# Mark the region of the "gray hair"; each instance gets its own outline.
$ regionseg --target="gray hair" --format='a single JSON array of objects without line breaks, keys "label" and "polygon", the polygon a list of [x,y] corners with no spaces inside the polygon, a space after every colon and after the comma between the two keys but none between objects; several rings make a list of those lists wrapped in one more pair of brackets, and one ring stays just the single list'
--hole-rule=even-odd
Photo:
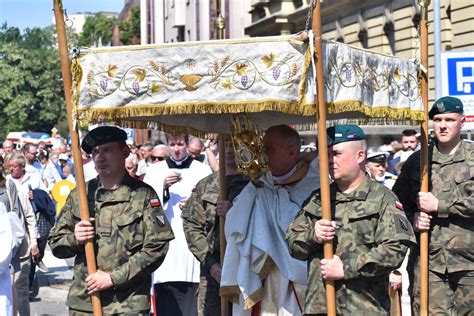
[{"label": "gray hair", "polygon": [[24,155],[16,153],[11,157],[9,161],[17,161],[18,164],[24,168],[26,165],[26,159]]}]

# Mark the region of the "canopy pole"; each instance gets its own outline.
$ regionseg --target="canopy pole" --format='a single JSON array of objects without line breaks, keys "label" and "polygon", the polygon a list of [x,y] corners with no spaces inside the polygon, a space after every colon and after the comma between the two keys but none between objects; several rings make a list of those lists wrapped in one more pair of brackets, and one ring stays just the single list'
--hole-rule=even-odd
[{"label": "canopy pole", "polygon": [[[54,0],[54,10],[58,40],[58,44],[60,59],[62,75],[64,83],[64,90],[66,102],[66,106],[68,117],[68,126],[71,137],[72,144],[71,145],[75,169],[77,186],[79,197],[79,203],[81,220],[90,220],[84,175],[81,152],[79,142],[79,136],[78,132],[74,127],[72,121],[72,97],[71,95],[72,81],[70,69],[70,63],[67,48],[67,39],[65,27],[62,0]],[[96,265],[93,241],[91,240],[85,242],[85,250],[88,272],[89,276],[97,271]],[[103,315],[99,293],[95,293],[91,297],[93,308],[93,314],[97,316]]]},{"label": "canopy pole", "polygon": [[[322,204],[322,218],[331,221],[330,189],[329,188],[329,167],[328,158],[327,135],[326,129],[327,109],[325,101],[325,94],[323,70],[323,57],[321,33],[321,15],[320,0],[316,0],[312,15],[312,28],[314,35],[316,67],[317,97],[318,108],[316,118],[317,122],[318,152],[320,163],[320,185]],[[336,302],[334,281],[326,281],[327,316],[336,316]],[[324,243],[324,259],[333,259],[333,244],[331,240]]]},{"label": "canopy pole", "polygon": [[[428,17],[428,8],[430,4],[430,0],[419,0],[420,9],[420,28],[421,46],[420,50],[421,54],[421,93],[424,109],[424,115],[425,119],[420,127],[421,134],[420,138],[421,148],[421,152],[420,171],[421,179],[420,192],[428,192],[428,27],[427,23]],[[428,316],[428,255],[429,235],[428,231],[421,231],[420,236],[420,316]]]},{"label": "canopy pole", "polygon": [[[219,180],[220,196],[220,200],[227,200],[227,190],[226,175],[225,156],[226,140],[226,136],[223,132],[219,136]],[[226,247],[225,228],[225,217],[219,217],[220,249],[220,260],[221,266],[223,266]],[[226,316],[230,313],[228,309],[229,305],[228,300],[221,296],[221,315]]]},{"label": "canopy pole", "polygon": [[[226,174],[225,159],[225,150],[226,146],[225,141],[226,138],[224,133],[219,134],[219,174],[220,196],[220,200],[227,200]],[[224,29],[225,31],[225,20],[221,12],[221,4],[220,0],[216,0],[216,9],[217,17],[214,23],[216,31],[216,38],[220,40],[225,39]],[[221,266],[223,266],[226,247],[225,231],[225,217],[221,217],[219,220],[220,236],[220,260]],[[221,316],[228,316],[229,312],[228,308],[229,306],[227,299],[221,296]]]}]

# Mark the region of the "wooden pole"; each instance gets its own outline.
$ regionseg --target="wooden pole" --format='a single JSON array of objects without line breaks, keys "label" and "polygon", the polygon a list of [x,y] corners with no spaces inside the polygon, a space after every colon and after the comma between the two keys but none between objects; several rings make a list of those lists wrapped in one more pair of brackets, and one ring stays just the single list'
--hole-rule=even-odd
[{"label": "wooden pole", "polygon": [[[79,203],[81,220],[90,220],[84,175],[80,148],[78,131],[73,127],[72,118],[72,98],[71,94],[72,82],[68,52],[67,39],[64,20],[62,0],[54,0],[54,11],[55,17],[61,68],[64,85],[64,90],[66,102],[66,106],[68,117],[68,126],[71,137],[73,158],[75,162],[75,170],[78,194],[79,194]],[[97,271],[95,259],[94,246],[92,241],[85,242],[85,250],[87,266],[89,276]],[[94,316],[98,316],[102,315],[102,311],[99,292],[91,296]]]},{"label": "wooden pole", "polygon": [[[219,174],[220,196],[220,200],[227,200],[226,174],[225,159],[225,134],[221,133],[219,136]],[[221,13],[221,4],[220,0],[216,0],[216,9],[217,17],[214,24],[216,31],[216,38],[220,40],[225,39],[224,29],[225,31],[225,20]],[[220,260],[221,266],[223,266],[226,247],[225,230],[225,218],[221,217],[219,221],[220,233]],[[228,300],[222,297],[221,300],[221,316],[228,316],[229,312],[229,305]]]},{"label": "wooden pole", "polygon": [[[420,127],[421,134],[420,138],[421,148],[420,172],[421,178],[420,192],[428,192],[428,28],[427,24],[428,16],[428,8],[430,4],[430,0],[420,0],[420,28],[421,46],[420,50],[421,54],[421,66],[425,69],[421,73],[422,78],[421,83],[421,94],[424,107],[425,120]],[[422,231],[420,234],[420,316],[428,316],[428,259],[429,231]]]},{"label": "wooden pole", "polygon": [[[219,176],[220,198],[222,200],[227,200],[227,193],[226,172],[225,159],[226,137],[224,133],[219,134]],[[223,266],[226,247],[225,228],[225,217],[220,217],[219,221],[220,235],[220,260],[221,266]],[[226,298],[221,298],[221,316],[227,316],[229,313],[229,304]]]},{"label": "wooden pole", "polygon": [[[317,120],[318,152],[320,163],[320,182],[322,205],[322,215],[323,219],[331,220],[330,190],[329,187],[329,169],[326,126],[327,110],[325,100],[325,93],[323,71],[323,57],[321,33],[321,24],[320,15],[321,17],[320,1],[316,0],[312,15],[312,29],[314,34],[315,44],[316,73],[317,89],[317,96],[318,106],[316,120]],[[336,302],[334,281],[326,281],[327,315],[336,316]],[[324,243],[324,259],[333,259],[333,243],[330,241]]]}]

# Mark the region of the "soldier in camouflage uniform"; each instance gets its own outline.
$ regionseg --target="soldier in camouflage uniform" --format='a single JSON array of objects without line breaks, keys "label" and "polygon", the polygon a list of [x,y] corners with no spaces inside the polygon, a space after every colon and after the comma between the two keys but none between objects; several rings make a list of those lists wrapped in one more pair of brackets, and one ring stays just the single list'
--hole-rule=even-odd
[{"label": "soldier in camouflage uniform", "polygon": [[[168,249],[168,244],[174,237],[169,224],[165,217],[158,198],[151,187],[129,176],[125,168],[125,160],[130,151],[125,142],[127,133],[115,127],[100,127],[91,131],[82,142],[82,147],[87,153],[91,153],[99,176],[87,184],[89,212],[96,221],[81,221],[77,190],[70,194],[58,220],[49,236],[49,244],[55,256],[61,258],[75,257],[74,278],[67,299],[70,315],[86,315],[92,313],[90,294],[99,293],[104,315],[119,314],[148,315],[151,274],[162,262]],[[93,240],[98,271],[88,276],[84,247],[84,241]]]},{"label": "soldier in camouflage uniform", "polygon": [[[387,286],[389,273],[401,264],[408,248],[414,241],[413,231],[403,212],[402,207],[392,192],[381,184],[373,181],[365,174],[366,145],[364,132],[356,125],[339,125],[328,129],[329,145],[329,160],[330,174],[334,181],[330,188],[332,222],[322,219],[322,211],[320,189],[314,191],[304,204],[301,210],[290,225],[286,236],[291,255],[299,260],[308,260],[309,277],[304,309],[304,314],[326,314],[325,281],[335,281],[337,313],[343,315],[351,313],[370,315],[387,315],[390,307]],[[333,241],[335,252],[333,259],[323,259],[323,245],[324,241]]]},{"label": "soldier in camouflage uniform", "polygon": [[219,286],[221,273],[220,256],[220,231],[219,222],[221,217],[225,217],[226,212],[232,205],[231,201],[239,194],[249,181],[249,178],[242,175],[237,174],[234,153],[232,144],[229,140],[226,144],[226,152],[227,200],[220,200],[219,172],[216,172],[203,179],[198,183],[191,196],[186,203],[182,213],[183,225],[185,235],[190,250],[201,263],[201,274],[198,298],[198,315],[213,316],[221,314],[221,304],[219,294]]},{"label": "soldier in camouflage uniform", "polygon": [[[459,99],[451,97],[443,97],[436,101],[428,115],[432,119],[436,140],[429,147],[429,192],[420,192],[420,153],[416,152],[407,160],[393,189],[404,205],[407,216],[413,223],[415,231],[429,231],[429,313],[448,315],[474,315],[474,144],[461,140],[460,132],[464,122],[463,105]],[[409,271],[414,280],[410,289],[413,296],[412,308],[415,315],[420,313],[419,249],[414,249],[410,256]]]}]

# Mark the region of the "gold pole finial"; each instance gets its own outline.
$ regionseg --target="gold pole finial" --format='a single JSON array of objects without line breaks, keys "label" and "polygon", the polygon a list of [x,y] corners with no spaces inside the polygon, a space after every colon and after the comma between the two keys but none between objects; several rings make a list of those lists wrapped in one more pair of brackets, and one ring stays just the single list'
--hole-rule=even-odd
[{"label": "gold pole finial", "polygon": [[428,19],[428,9],[430,5],[431,1],[432,0],[419,0],[419,5],[421,9],[420,12],[421,19],[426,20]]},{"label": "gold pole finial", "polygon": [[224,39],[225,20],[219,10],[218,15],[214,23],[214,24],[216,31],[216,35],[217,39]]}]

